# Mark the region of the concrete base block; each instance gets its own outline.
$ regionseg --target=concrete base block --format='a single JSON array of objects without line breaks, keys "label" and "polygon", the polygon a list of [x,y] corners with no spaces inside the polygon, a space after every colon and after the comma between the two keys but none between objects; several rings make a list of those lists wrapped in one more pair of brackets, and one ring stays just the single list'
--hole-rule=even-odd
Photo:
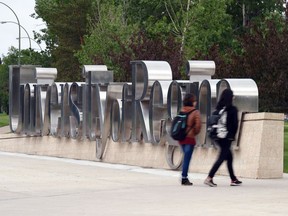
[{"label": "concrete base block", "polygon": [[[284,115],[276,113],[249,113],[244,115],[239,143],[239,147],[233,149],[235,174],[240,177],[253,178],[282,178],[283,174],[284,135]],[[96,142],[87,140],[77,140],[65,138],[57,138],[52,136],[34,137],[21,136],[16,134],[9,133],[0,135],[0,151],[14,152],[39,155],[70,158],[76,159],[98,161],[96,158]],[[144,167],[170,169],[166,160],[167,150],[167,145],[155,145],[148,143],[116,143],[111,140],[108,140],[102,162],[132,165]],[[190,167],[190,172],[204,173],[208,173],[216,159],[218,154],[217,148],[213,147],[195,147]],[[225,161],[216,174],[223,175],[228,175]],[[179,149],[175,156],[175,160],[181,160],[181,153]]]}]

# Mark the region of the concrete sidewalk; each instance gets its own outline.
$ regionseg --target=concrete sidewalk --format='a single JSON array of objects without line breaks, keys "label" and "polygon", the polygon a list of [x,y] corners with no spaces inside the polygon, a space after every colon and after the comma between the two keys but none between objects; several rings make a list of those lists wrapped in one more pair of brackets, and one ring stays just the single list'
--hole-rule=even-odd
[{"label": "concrete sidewalk", "polygon": [[231,187],[228,176],[216,176],[214,180],[219,186],[212,188],[203,184],[206,175],[190,173],[190,178],[194,186],[181,186],[179,182],[179,172],[170,170],[146,169],[140,167],[67,159],[0,152],[0,214],[4,216],[76,216],[83,215],[132,216],[158,216],[205,215],[216,216],[231,215],[235,216],[260,215],[288,215],[288,174],[281,179],[258,180],[252,179],[243,179],[243,185],[238,187]]},{"label": "concrete sidewalk", "polygon": [[11,133],[10,126],[2,126],[4,127],[0,127],[0,134],[6,134]]}]

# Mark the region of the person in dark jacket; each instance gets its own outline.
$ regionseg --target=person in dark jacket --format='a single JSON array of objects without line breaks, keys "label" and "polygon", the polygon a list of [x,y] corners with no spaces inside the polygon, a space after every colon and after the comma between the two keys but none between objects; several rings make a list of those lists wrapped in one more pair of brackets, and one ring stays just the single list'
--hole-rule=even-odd
[{"label": "person in dark jacket", "polygon": [[229,89],[225,89],[222,93],[219,101],[216,107],[216,111],[212,114],[216,114],[223,110],[227,113],[226,124],[226,128],[227,132],[224,137],[217,140],[216,142],[220,148],[220,153],[217,160],[212,167],[204,183],[212,187],[216,187],[218,185],[213,182],[213,178],[215,174],[223,162],[226,160],[230,178],[231,180],[231,186],[237,186],[243,183],[237,179],[234,173],[233,166],[233,156],[231,150],[231,146],[232,142],[235,138],[236,133],[238,128],[238,111],[236,107],[232,104],[234,96],[233,95],[233,91]]},{"label": "person in dark jacket", "polygon": [[192,185],[194,184],[190,182],[188,178],[188,174],[189,166],[196,141],[195,136],[200,133],[201,128],[201,124],[200,115],[199,111],[195,108],[197,103],[196,99],[194,95],[190,93],[187,93],[184,98],[183,102],[183,106],[181,110],[181,112],[183,112],[187,113],[193,110],[189,115],[187,119],[187,130],[188,134],[184,140],[179,141],[179,143],[182,149],[183,155],[182,175],[181,184],[184,185]]}]

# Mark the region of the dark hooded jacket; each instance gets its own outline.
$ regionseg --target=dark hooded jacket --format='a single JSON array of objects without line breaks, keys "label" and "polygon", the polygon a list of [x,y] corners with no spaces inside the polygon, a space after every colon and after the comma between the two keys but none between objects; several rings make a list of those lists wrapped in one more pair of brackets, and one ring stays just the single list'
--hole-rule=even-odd
[{"label": "dark hooded jacket", "polygon": [[[235,140],[235,136],[237,132],[238,128],[238,111],[236,107],[232,105],[225,108],[225,109],[227,113],[227,123],[226,125],[228,133],[226,138],[228,139]],[[214,113],[214,114],[218,114],[219,112],[222,108],[218,108]]]},{"label": "dark hooded jacket", "polygon": [[225,89],[222,93],[219,101],[217,104],[215,113],[216,112],[219,112],[224,106],[227,113],[227,117],[226,126],[228,133],[226,137],[227,139],[234,140],[238,129],[238,112],[237,108],[233,105],[233,97],[234,99],[233,91],[230,89]]}]

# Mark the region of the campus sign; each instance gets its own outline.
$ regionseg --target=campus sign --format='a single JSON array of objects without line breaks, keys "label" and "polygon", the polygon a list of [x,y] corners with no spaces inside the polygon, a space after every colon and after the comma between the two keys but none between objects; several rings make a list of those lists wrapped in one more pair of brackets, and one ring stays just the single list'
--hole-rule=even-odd
[{"label": "campus sign", "polygon": [[[182,99],[187,92],[193,93],[197,96],[198,106],[201,116],[202,128],[206,128],[206,121],[216,105],[217,98],[225,88],[232,88],[236,97],[234,103],[238,107],[240,120],[242,112],[258,112],[258,89],[256,83],[250,79],[229,79],[215,80],[210,78],[215,72],[215,63],[211,61],[187,61],[187,74],[190,80],[172,80],[172,73],[170,65],[165,61],[131,61],[132,75],[132,82],[113,82],[113,73],[104,65],[84,65],[82,74],[85,82],[54,82],[58,71],[54,68],[45,68],[28,65],[24,66],[10,66],[9,79],[9,102],[10,128],[12,132],[32,136],[46,136],[67,137],[73,139],[88,139],[96,142],[97,158],[102,158],[106,143],[109,138],[116,142],[136,142],[151,143],[155,145],[167,144],[172,146],[176,144],[169,136],[171,121],[182,106]],[[198,146],[209,145],[211,142],[203,129],[197,139]]]}]

